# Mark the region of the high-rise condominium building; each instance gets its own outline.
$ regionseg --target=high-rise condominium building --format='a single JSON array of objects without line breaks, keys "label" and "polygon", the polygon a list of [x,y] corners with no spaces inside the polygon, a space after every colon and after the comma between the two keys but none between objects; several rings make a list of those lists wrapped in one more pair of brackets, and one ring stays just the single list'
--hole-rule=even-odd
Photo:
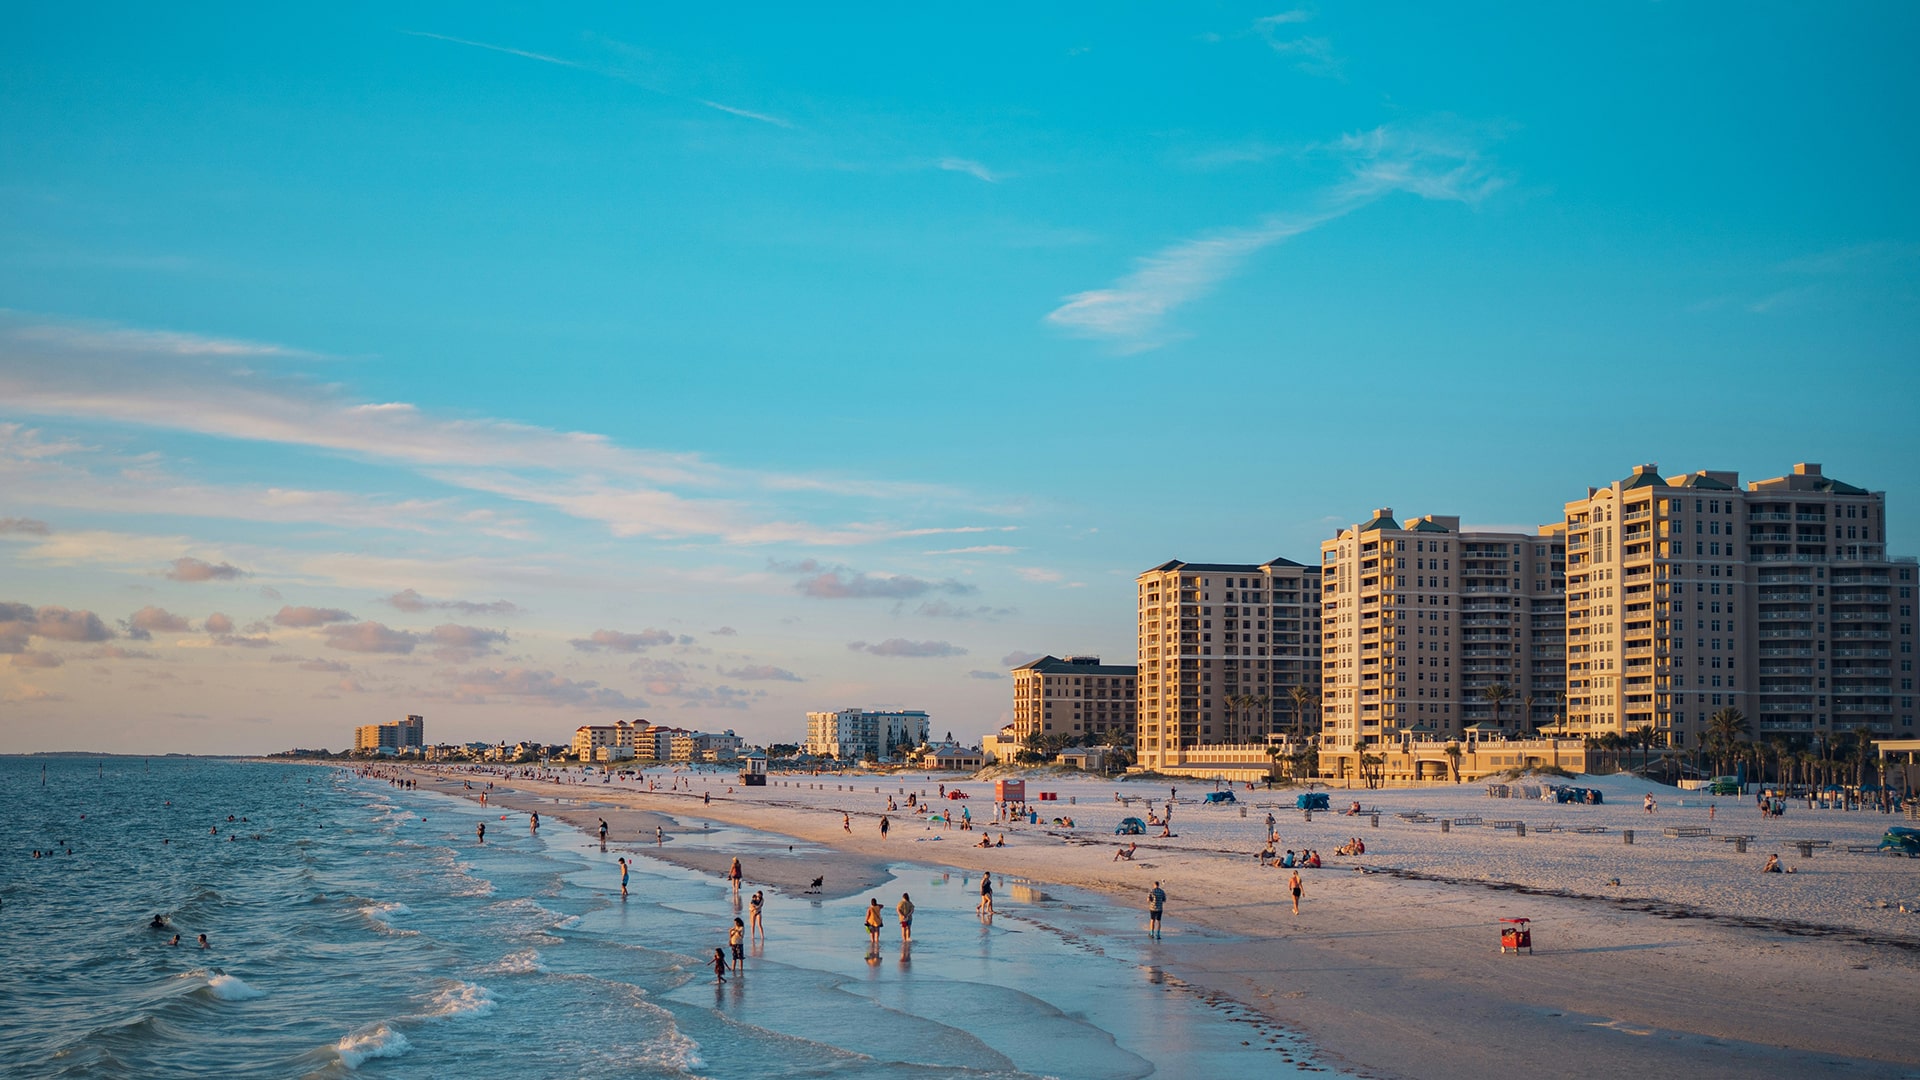
[{"label": "high-rise condominium building", "polygon": [[1575,735],[1650,730],[1664,743],[1697,747],[1713,713],[1731,706],[1747,717],[1755,735],[1818,736],[1867,726],[1880,733],[1904,733],[1912,729],[1915,561],[1886,554],[1885,495],[1824,477],[1818,464],[1799,464],[1791,474],[1741,486],[1736,473],[1710,470],[1664,479],[1652,464],[1568,504],[1568,727]]},{"label": "high-rise condominium building", "polygon": [[1097,656],[1072,656],[1062,659],[1047,655],[1014,668],[1014,735],[1023,741],[1033,733],[1063,735],[1078,743],[1094,742],[1116,729],[1131,738],[1136,730],[1137,665],[1103,665]]},{"label": "high-rise condominium building", "polygon": [[1322,543],[1321,675],[1323,746],[1347,750],[1411,736],[1423,738],[1459,737],[1469,728],[1523,733],[1554,722],[1564,684],[1565,544],[1560,525],[1543,526],[1534,533],[1461,530],[1459,517],[1430,515],[1399,524],[1388,507]]},{"label": "high-rise condominium building", "polygon": [[930,723],[929,714],[923,711],[872,711],[861,709],[847,709],[834,712],[809,712],[806,753],[843,760],[863,760],[870,757],[882,761],[891,760],[926,742]]},{"label": "high-rise condominium building", "polygon": [[1320,569],[1278,558],[1261,565],[1167,562],[1140,575],[1137,580],[1139,681],[1137,758],[1142,767],[1181,765],[1184,750],[1207,746],[1264,742],[1270,734],[1303,729],[1313,718],[1297,714],[1289,689],[1302,686],[1317,702],[1320,676]]}]

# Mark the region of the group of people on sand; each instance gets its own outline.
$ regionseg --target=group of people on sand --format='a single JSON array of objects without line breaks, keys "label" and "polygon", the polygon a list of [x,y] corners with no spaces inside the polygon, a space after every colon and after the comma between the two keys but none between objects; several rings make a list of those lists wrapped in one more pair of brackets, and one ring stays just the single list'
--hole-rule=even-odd
[{"label": "group of people on sand", "polygon": [[[1278,868],[1322,868],[1321,858],[1316,850],[1307,849],[1297,852],[1289,848],[1283,856],[1276,856],[1274,845],[1270,844],[1256,856],[1260,865]],[[1336,854],[1357,854],[1364,851],[1364,846],[1358,852],[1342,847]],[[1350,844],[1360,844],[1359,840],[1355,838]]]}]

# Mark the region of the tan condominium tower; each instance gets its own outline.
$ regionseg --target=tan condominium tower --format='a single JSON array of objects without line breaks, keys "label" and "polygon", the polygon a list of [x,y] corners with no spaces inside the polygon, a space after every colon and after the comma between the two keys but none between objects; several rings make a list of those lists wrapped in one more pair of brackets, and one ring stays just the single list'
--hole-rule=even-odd
[{"label": "tan condominium tower", "polygon": [[1206,746],[1264,743],[1270,734],[1304,730],[1313,717],[1299,714],[1290,691],[1303,687],[1310,702],[1318,697],[1320,634],[1320,569],[1279,558],[1260,564],[1192,563],[1171,560],[1138,576],[1138,762],[1147,769],[1183,763],[1183,751]]},{"label": "tan condominium tower", "polygon": [[1011,669],[1014,683],[1014,734],[1023,743],[1033,734],[1066,736],[1069,745],[1100,742],[1116,731],[1125,738],[1125,745],[1132,745],[1136,721],[1136,667],[1132,665],[1105,665],[1095,656],[1070,656],[1064,659],[1048,655]]},{"label": "tan condominium tower", "polygon": [[1399,524],[1388,507],[1322,543],[1322,739],[1330,749],[1347,749],[1410,738],[1456,738],[1468,730],[1522,732],[1553,723],[1564,684],[1565,545],[1560,525],[1541,526],[1535,533],[1462,530],[1458,516],[1428,515]]},{"label": "tan condominium tower", "polygon": [[1737,473],[1707,470],[1664,479],[1653,464],[1567,505],[1569,729],[1576,735],[1650,731],[1662,744],[1698,747],[1714,713],[1734,707],[1747,719],[1752,735],[1819,738],[1865,726],[1881,734],[1911,733],[1914,561],[1886,554],[1885,495],[1824,477],[1818,464],[1800,464],[1788,475],[1741,485]]}]

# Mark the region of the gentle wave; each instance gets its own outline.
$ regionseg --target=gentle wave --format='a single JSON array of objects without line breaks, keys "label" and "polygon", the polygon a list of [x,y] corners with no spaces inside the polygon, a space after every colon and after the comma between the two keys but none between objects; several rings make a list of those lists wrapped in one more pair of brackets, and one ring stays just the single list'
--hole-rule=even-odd
[{"label": "gentle wave", "polygon": [[334,1048],[342,1065],[349,1069],[356,1069],[367,1060],[399,1056],[410,1050],[410,1044],[403,1034],[388,1023],[383,1022],[354,1031],[340,1040]]},{"label": "gentle wave", "polygon": [[487,988],[470,983],[460,982],[444,988],[433,996],[423,1017],[449,1019],[462,1016],[483,1015],[497,1007],[497,1003]]},{"label": "gentle wave", "polygon": [[392,917],[412,915],[412,910],[408,905],[398,902],[376,902],[359,907],[359,912],[383,932],[399,936],[413,936],[419,934],[416,930],[397,928],[392,924]]},{"label": "gentle wave", "polygon": [[549,970],[542,961],[540,953],[533,949],[525,949],[511,953],[485,969],[486,973],[503,974],[546,974]]},{"label": "gentle wave", "polygon": [[213,997],[225,1001],[242,1001],[266,997],[266,993],[250,985],[237,976],[223,973],[212,976],[207,983],[207,990]]}]

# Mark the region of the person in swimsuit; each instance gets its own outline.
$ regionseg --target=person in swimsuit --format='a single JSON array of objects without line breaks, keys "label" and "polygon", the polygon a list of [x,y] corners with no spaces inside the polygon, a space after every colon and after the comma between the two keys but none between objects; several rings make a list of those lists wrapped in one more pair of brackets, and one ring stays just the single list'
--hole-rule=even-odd
[{"label": "person in swimsuit", "polygon": [[976,912],[990,917],[993,913],[993,890],[990,872],[985,872],[982,877],[980,888],[980,899],[976,908]]},{"label": "person in swimsuit", "polygon": [[198,934],[198,944],[199,948],[204,949],[210,948],[210,944],[205,933]]},{"label": "person in swimsuit", "polygon": [[1292,914],[1299,915],[1299,905],[1302,894],[1302,881],[1296,868],[1291,874],[1288,885],[1292,899]]},{"label": "person in swimsuit", "polygon": [[764,905],[764,897],[762,892],[756,891],[749,903],[750,935],[764,939],[764,930],[762,918],[762,913]]},{"label": "person in swimsuit", "polygon": [[627,861],[622,856],[618,861],[620,869],[620,883],[621,895],[624,900],[628,895],[628,886],[629,872],[630,868]]},{"label": "person in swimsuit", "polygon": [[881,907],[877,898],[872,898],[865,914],[864,923],[870,939],[870,950],[877,952],[879,933],[883,925],[883,919]]},{"label": "person in swimsuit", "polygon": [[608,824],[605,819],[600,819],[598,829],[598,833],[600,844],[604,847],[607,843],[609,828]]},{"label": "person in swimsuit", "polygon": [[176,933],[167,944],[171,947],[178,947],[180,943],[180,936]]},{"label": "person in swimsuit", "polygon": [[880,820],[879,825],[879,831],[882,839],[885,840],[890,829],[890,822],[887,816],[883,815]]},{"label": "person in swimsuit", "polygon": [[908,894],[903,892],[901,900],[897,906],[897,912],[901,933],[901,939],[904,944],[911,940],[911,930],[912,918],[915,908]]},{"label": "person in swimsuit", "polygon": [[656,841],[657,845],[664,845],[664,832],[663,827],[656,826]]},{"label": "person in swimsuit", "polygon": [[539,827],[539,816],[536,810],[530,814],[530,831],[536,833]]},{"label": "person in swimsuit", "polygon": [[716,982],[721,983],[726,983],[725,973],[728,969],[728,964],[722,949],[716,948],[710,963],[716,975]]},{"label": "person in swimsuit", "polygon": [[486,827],[484,822],[478,824],[476,830],[478,841],[484,844],[485,832]]},{"label": "person in swimsuit", "polygon": [[732,861],[728,873],[728,877],[733,891],[737,893],[740,889],[743,877],[743,869],[739,858],[735,857]]},{"label": "person in swimsuit", "polygon": [[1166,897],[1160,882],[1156,881],[1149,893],[1148,904],[1149,923],[1148,927],[1150,936],[1157,938],[1161,936],[1161,923]]},{"label": "person in swimsuit", "polygon": [[732,957],[732,966],[736,972],[743,972],[744,948],[746,933],[742,920],[736,916],[729,931],[729,941]]}]

